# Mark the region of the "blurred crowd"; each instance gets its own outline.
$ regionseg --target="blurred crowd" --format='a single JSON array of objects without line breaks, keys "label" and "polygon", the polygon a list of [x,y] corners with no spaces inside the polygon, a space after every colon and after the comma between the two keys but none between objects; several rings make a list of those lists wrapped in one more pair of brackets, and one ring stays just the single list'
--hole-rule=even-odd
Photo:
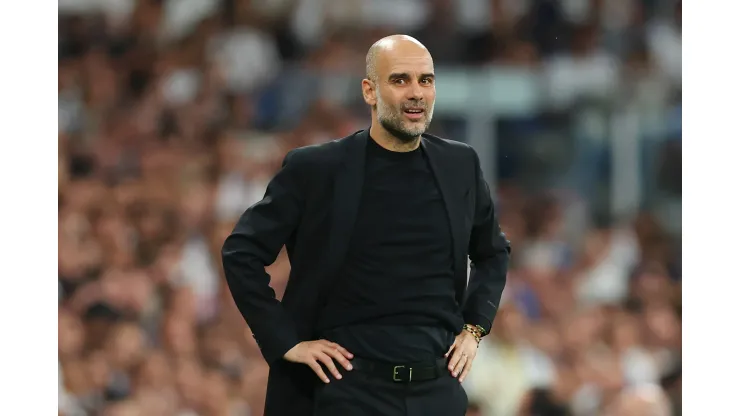
[{"label": "blurred crowd", "polygon": [[[226,288],[220,265],[220,246],[243,210],[260,199],[288,149],[341,137],[370,125],[359,89],[366,49],[379,37],[394,33],[410,33],[428,46],[437,65],[548,67],[555,100],[565,106],[574,90],[594,93],[610,76],[625,77],[635,69],[655,75],[667,92],[680,95],[681,65],[680,2],[653,0],[59,0],[59,413],[67,416],[88,415],[229,416],[262,414],[268,368]],[[681,296],[680,236],[650,210],[622,219],[575,204],[573,193],[561,190],[530,192],[513,180],[496,183],[501,223],[513,246],[513,258],[503,304],[491,335],[482,342],[471,376],[466,381],[471,416],[562,415],[680,415],[681,379]],[[291,267],[284,253],[268,269],[276,292],[281,295]],[[452,130],[444,123],[433,123],[433,131],[444,136]],[[680,166],[661,174],[680,178]]]}]

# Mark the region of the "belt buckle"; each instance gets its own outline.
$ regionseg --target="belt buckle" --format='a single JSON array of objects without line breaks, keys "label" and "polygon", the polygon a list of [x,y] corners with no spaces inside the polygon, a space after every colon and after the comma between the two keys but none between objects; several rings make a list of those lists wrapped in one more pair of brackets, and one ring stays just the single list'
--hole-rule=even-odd
[{"label": "belt buckle", "polygon": [[406,366],[404,365],[397,365],[393,367],[393,381],[396,382],[410,382],[412,379],[412,374],[413,370],[412,368],[408,368],[408,380],[404,380],[404,378],[400,377],[400,371],[398,371],[406,368]]}]

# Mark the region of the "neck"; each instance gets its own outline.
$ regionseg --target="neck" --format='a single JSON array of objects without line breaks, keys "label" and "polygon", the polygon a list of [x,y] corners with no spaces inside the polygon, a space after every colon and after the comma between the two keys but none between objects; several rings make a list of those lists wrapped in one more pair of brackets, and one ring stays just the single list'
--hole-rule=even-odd
[{"label": "neck", "polygon": [[420,136],[409,142],[403,141],[394,136],[379,124],[374,122],[371,126],[370,131],[371,138],[382,147],[387,150],[397,152],[409,152],[415,150],[419,147],[421,139]]}]

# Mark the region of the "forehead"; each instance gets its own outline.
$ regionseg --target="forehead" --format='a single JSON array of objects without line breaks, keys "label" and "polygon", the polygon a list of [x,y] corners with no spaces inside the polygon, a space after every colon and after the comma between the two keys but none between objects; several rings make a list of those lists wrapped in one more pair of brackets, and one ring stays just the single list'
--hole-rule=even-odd
[{"label": "forehead", "polygon": [[431,57],[427,51],[417,49],[411,50],[404,50],[401,49],[397,50],[384,51],[381,55],[377,66],[378,75],[382,78],[394,73],[418,74],[425,73],[433,73],[433,62]]}]

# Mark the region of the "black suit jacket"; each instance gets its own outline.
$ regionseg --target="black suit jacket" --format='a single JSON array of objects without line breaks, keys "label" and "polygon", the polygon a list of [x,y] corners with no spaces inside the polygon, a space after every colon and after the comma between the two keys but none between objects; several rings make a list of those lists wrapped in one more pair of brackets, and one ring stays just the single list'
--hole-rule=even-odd
[{"label": "black suit jacket", "polygon": [[[323,144],[294,149],[286,155],[281,169],[271,181],[262,200],[246,210],[223,245],[222,258],[226,279],[235,302],[250,327],[266,361],[270,366],[265,416],[298,416],[311,414],[314,388],[320,380],[306,365],[290,363],[282,359],[283,355],[300,341],[316,339],[314,326],[345,257],[359,205],[363,184],[365,152],[369,131],[363,130],[344,138]],[[499,227],[489,189],[483,178],[477,153],[468,145],[423,134],[421,142],[441,190],[452,232],[456,297],[466,323],[480,325],[489,332],[496,313],[505,283],[510,247]],[[292,267],[282,302],[277,300],[264,267],[274,262],[284,244]],[[469,283],[467,277],[468,255],[472,265]]]}]

